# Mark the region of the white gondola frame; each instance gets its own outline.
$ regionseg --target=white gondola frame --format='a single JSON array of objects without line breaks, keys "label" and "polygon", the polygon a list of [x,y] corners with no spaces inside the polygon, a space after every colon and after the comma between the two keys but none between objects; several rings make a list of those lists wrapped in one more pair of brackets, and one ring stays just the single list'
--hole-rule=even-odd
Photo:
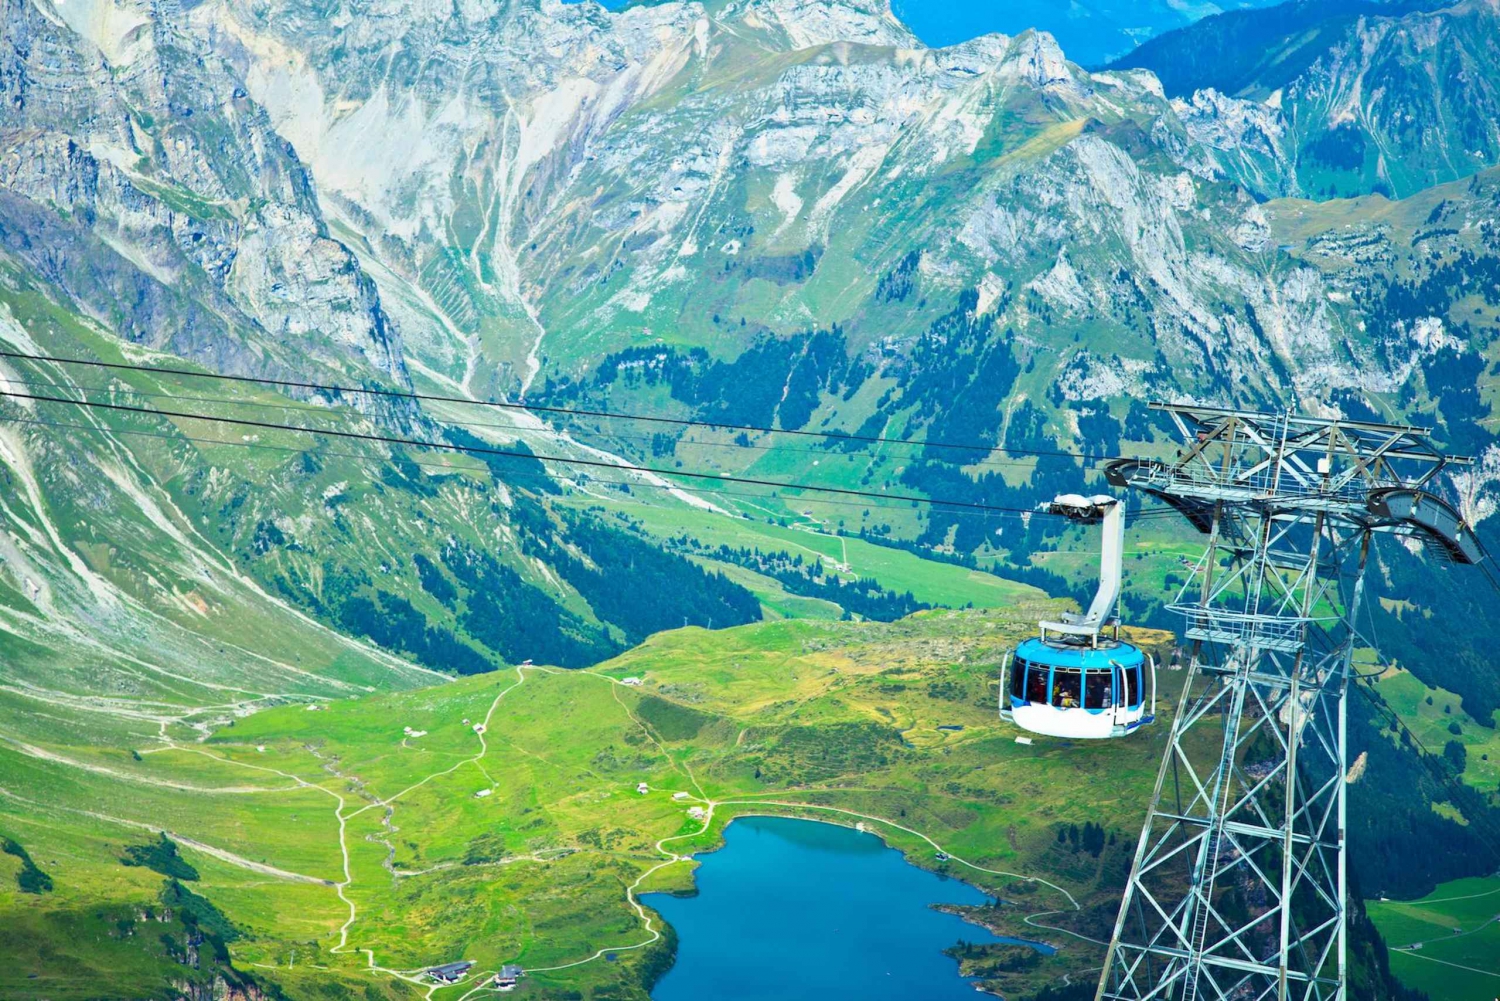
[{"label": "white gondola frame", "polygon": [[[1101,525],[1099,586],[1088,608],[1081,613],[1063,612],[1058,619],[1039,622],[1040,636],[1026,643],[1036,642],[1043,651],[1038,661],[1047,666],[1046,698],[1041,703],[1029,697],[1030,679],[1012,702],[1010,679],[1020,648],[1010,651],[1001,671],[999,716],[1032,733],[1063,738],[1099,739],[1123,736],[1154,721],[1157,683],[1155,658],[1120,638],[1116,613],[1123,582],[1124,506],[1108,495],[1062,494],[1043,509],[1081,523]],[[1075,656],[1078,661],[1077,706],[1054,705],[1057,669],[1074,670],[1072,665],[1061,662]],[[1090,673],[1111,672],[1110,704],[1089,709],[1088,684]],[[1128,675],[1139,668],[1150,670],[1151,696],[1133,707],[1129,703]],[[1112,650],[1130,651],[1132,663],[1122,664],[1108,656]],[[1101,637],[1102,630],[1112,627],[1112,637]],[[1103,663],[1089,664],[1091,654]]]},{"label": "white gondola frame", "polygon": [[[1141,650],[1143,675],[1149,676],[1150,696],[1134,706],[1130,705],[1128,680],[1132,672],[1129,667],[1111,661],[1112,684],[1111,707],[1089,709],[1084,698],[1077,707],[1060,707],[1051,704],[1052,686],[1057,665],[1049,665],[1048,703],[1029,702],[1018,706],[1011,703],[1011,679],[1016,659],[1016,651],[1009,651],[1002,666],[998,705],[1000,717],[1031,733],[1067,739],[1104,739],[1124,736],[1154,722],[1157,696],[1156,660],[1151,654]],[[1080,668],[1082,685],[1086,691],[1088,673],[1101,668]],[[1122,703],[1116,685],[1123,685],[1126,695]]]}]

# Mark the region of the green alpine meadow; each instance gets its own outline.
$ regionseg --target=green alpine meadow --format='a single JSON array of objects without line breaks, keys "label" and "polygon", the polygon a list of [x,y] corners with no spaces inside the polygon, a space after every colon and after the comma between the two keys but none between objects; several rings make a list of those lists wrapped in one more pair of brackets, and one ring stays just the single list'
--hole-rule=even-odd
[{"label": "green alpine meadow", "polygon": [[[0,0],[0,1001],[470,1001],[505,993],[539,1001],[891,1001],[982,992],[1011,1001],[1488,1001],[1500,993],[1500,536],[1500,4],[1493,0],[1334,0],[925,8],[882,0]],[[786,828],[729,825],[754,816],[842,826],[869,837],[797,843],[815,868],[879,850],[889,895],[954,892],[870,915],[856,886],[819,886],[817,932],[662,918],[661,893],[706,916],[727,892],[705,860]],[[936,912],[952,923],[939,950],[898,931]]]}]

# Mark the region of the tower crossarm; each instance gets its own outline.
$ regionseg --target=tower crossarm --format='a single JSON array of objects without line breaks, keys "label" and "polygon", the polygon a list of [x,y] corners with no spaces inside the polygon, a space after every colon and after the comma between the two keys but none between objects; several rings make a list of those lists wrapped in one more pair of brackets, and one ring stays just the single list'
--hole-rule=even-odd
[{"label": "tower crossarm", "polygon": [[1378,527],[1382,519],[1369,508],[1372,494],[1394,490],[1423,491],[1444,468],[1472,462],[1468,457],[1444,455],[1430,440],[1430,429],[1416,426],[1306,417],[1285,413],[1261,413],[1185,404],[1151,404],[1173,418],[1185,444],[1173,459],[1121,459],[1107,465],[1106,475],[1114,485],[1138,488],[1177,507],[1202,531],[1208,530],[1212,505],[1223,503],[1291,513],[1320,512],[1345,521]]}]

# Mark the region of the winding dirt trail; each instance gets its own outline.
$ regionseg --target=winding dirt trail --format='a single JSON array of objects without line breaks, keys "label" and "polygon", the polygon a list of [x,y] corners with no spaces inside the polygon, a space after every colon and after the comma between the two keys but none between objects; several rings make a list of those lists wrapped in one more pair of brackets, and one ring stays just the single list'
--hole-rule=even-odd
[{"label": "winding dirt trail", "polygon": [[[346,794],[286,771],[213,753],[200,745],[184,745],[163,734],[163,745],[151,751],[175,750],[285,779],[290,785],[205,787],[124,773],[72,759],[10,739],[21,751],[53,762],[129,781],[139,781],[195,793],[262,794],[309,788],[331,798],[337,825],[342,879],[328,880],[258,863],[189,836],[167,831],[174,840],[229,864],[275,878],[332,887],[347,911],[332,954],[363,953],[367,970],[423,987],[428,1001],[439,991],[466,988],[459,1001],[494,989],[489,982],[495,971],[482,971],[455,985],[433,983],[423,977],[424,969],[400,970],[382,966],[371,948],[350,946],[350,936],[361,915],[349,892],[355,881],[348,842],[348,822],[377,806],[393,814],[402,799],[423,786],[466,765],[473,765],[490,778],[482,763],[489,750],[488,731],[501,700],[527,682],[528,672],[594,677],[612,686],[611,694],[623,712],[694,791],[685,802],[703,809],[696,830],[661,838],[652,845],[659,858],[626,887],[627,901],[641,922],[646,937],[635,943],[605,947],[575,961],[529,970],[534,973],[558,972],[597,961],[609,954],[645,949],[663,938],[656,917],[640,900],[640,888],[655,874],[672,865],[693,863],[692,855],[673,850],[672,843],[701,838],[712,830],[719,808],[747,807],[770,816],[788,816],[794,811],[830,813],[913,836],[955,862],[977,872],[1043,885],[1066,899],[1070,908],[1036,913],[1023,918],[1025,924],[1092,942],[1099,941],[1036,920],[1082,907],[1068,890],[1042,877],[985,867],[953,853],[923,832],[880,816],[821,804],[757,797],[715,800],[707,795],[688,763],[674,758],[651,726],[635,714],[622,696],[623,682],[591,670],[569,671],[548,666],[515,666],[516,680],[495,694],[475,735],[480,747],[475,754],[428,775],[387,797],[371,799],[353,810]],[[503,860],[502,864],[529,862],[545,864],[577,852],[577,848],[561,848]],[[308,752],[324,762],[324,771],[359,790],[363,784],[309,747]],[[392,878],[415,878],[453,867],[451,863],[408,872],[389,868]],[[142,829],[156,829],[146,823],[91,813],[98,819]],[[23,798],[0,787],[0,796]]]}]

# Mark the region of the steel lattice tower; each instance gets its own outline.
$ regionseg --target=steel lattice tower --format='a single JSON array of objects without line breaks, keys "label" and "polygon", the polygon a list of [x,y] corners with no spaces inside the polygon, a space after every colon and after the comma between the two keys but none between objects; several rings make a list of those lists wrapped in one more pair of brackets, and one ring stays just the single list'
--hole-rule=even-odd
[{"label": "steel lattice tower", "polygon": [[1105,470],[1112,485],[1136,489],[1179,510],[1209,541],[1172,609],[1185,617],[1191,661],[1103,969],[1097,999],[1223,1000],[1345,998],[1346,695],[1365,571],[1374,532],[1395,533],[1419,540],[1446,562],[1475,563],[1484,554],[1455,508],[1427,492],[1440,470],[1469,459],[1442,455],[1419,427],[1158,404],[1174,421],[1185,443],[1174,461],[1115,460]]}]

